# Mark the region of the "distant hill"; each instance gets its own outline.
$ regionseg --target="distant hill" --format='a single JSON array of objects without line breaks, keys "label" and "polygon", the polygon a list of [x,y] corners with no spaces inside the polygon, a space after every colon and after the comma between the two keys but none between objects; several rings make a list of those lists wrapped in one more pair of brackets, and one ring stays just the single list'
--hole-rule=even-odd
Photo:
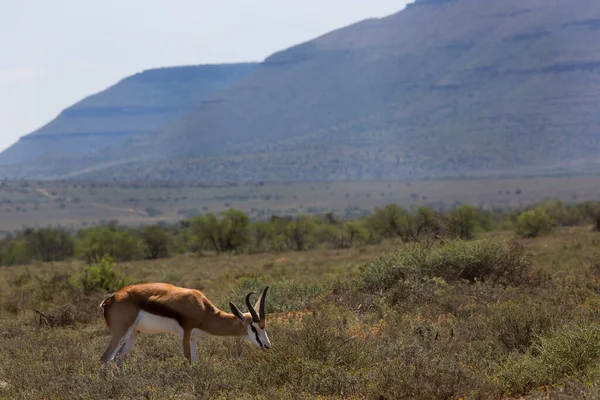
[{"label": "distant hill", "polygon": [[366,20],[271,55],[244,77],[210,93],[194,109],[162,126],[156,134],[134,135],[103,152],[47,164],[33,163],[3,170],[7,175],[112,179],[232,181],[247,180],[356,180],[426,178],[462,176],[539,174],[560,171],[598,171],[600,144],[600,4],[597,0],[420,0],[398,13],[385,18]]},{"label": "distant hill", "polygon": [[45,157],[81,156],[102,150],[125,139],[144,133],[157,135],[163,127],[196,107],[210,94],[240,79],[252,71],[256,65],[252,63],[235,64],[188,66],[153,69],[130,76],[101,92],[88,97],[61,112],[59,116],[39,129],[24,137],[12,147],[0,154],[0,164],[19,164],[39,161]]}]

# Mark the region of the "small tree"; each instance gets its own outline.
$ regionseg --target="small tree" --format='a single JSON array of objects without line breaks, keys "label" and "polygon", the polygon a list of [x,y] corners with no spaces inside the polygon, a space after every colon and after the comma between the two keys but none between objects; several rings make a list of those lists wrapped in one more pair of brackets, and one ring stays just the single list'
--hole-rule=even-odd
[{"label": "small tree", "polygon": [[247,246],[250,241],[250,228],[249,217],[243,212],[238,210],[230,209],[222,214],[222,222],[223,236],[222,247],[224,251],[240,251]]},{"label": "small tree", "polygon": [[531,238],[550,233],[553,230],[554,222],[550,216],[545,211],[538,207],[532,210],[526,211],[520,214],[517,219],[517,233],[521,236],[528,238]]},{"label": "small tree", "polygon": [[544,211],[555,223],[562,226],[567,225],[567,214],[565,206],[563,202],[559,200],[546,200],[536,206]]},{"label": "small tree", "polygon": [[309,246],[311,238],[315,231],[315,224],[313,218],[306,216],[300,216],[289,223],[286,228],[286,235],[291,247],[298,251],[305,251]]},{"label": "small tree", "polygon": [[596,231],[600,231],[600,203],[598,202],[587,202],[589,203],[585,203],[584,208],[585,215],[590,219],[591,219],[594,224],[594,227]]},{"label": "small tree", "polygon": [[368,241],[369,237],[369,231],[366,223],[362,220],[352,220],[344,223],[342,231],[342,248],[350,248],[354,246],[364,244]]},{"label": "small tree", "polygon": [[34,261],[34,256],[29,249],[27,243],[24,239],[5,239],[0,249],[0,265],[23,265],[28,264]]},{"label": "small tree", "polygon": [[449,233],[454,236],[466,240],[472,239],[477,220],[476,217],[476,207],[469,205],[462,205],[452,211],[449,218],[448,229]]},{"label": "small tree", "polygon": [[250,228],[249,219],[247,215],[241,211],[231,209],[223,213],[218,217],[211,213],[205,216],[200,216],[193,219],[192,224],[192,232],[195,237],[197,250],[200,250],[206,247],[212,247],[216,253],[230,252],[235,251],[242,251],[250,242]]},{"label": "small tree", "polygon": [[91,264],[85,267],[81,273],[73,277],[73,282],[75,286],[80,288],[86,295],[94,292],[114,292],[125,286],[127,281],[123,274],[119,271],[110,256],[103,256],[99,262]]},{"label": "small tree", "polygon": [[170,231],[172,237],[171,244],[171,253],[180,254],[186,253],[191,250],[193,251],[192,247],[193,240],[193,236],[191,232],[191,223],[188,219],[179,223],[179,224]]},{"label": "small tree", "polygon": [[109,256],[116,261],[129,261],[143,258],[143,247],[142,242],[138,235],[133,230],[129,229],[98,227],[80,233],[81,237],[78,244],[78,253],[89,263],[99,263],[105,256]]},{"label": "small tree", "polygon": [[377,208],[369,220],[373,230],[380,235],[387,238],[399,237],[406,242],[417,239],[417,227],[415,217],[405,210],[395,204],[391,204],[383,208]]},{"label": "small tree", "polygon": [[342,237],[341,230],[339,225],[334,223],[327,223],[319,221],[315,223],[315,228],[314,237],[317,244],[327,246],[334,248],[341,246]]},{"label": "small tree", "polygon": [[428,207],[422,206],[417,209],[415,218],[416,222],[416,230],[415,234],[418,237],[424,234],[437,233],[441,230],[441,221],[438,215]]},{"label": "small tree", "polygon": [[147,259],[153,259],[164,258],[170,256],[170,250],[172,246],[173,238],[166,228],[155,225],[143,227],[141,236],[144,244]]},{"label": "small tree", "polygon": [[289,248],[286,234],[288,225],[291,221],[291,218],[284,218],[277,216],[272,216],[268,222],[268,227],[266,240],[268,245],[267,250],[272,251],[284,251]]},{"label": "small tree", "polygon": [[257,221],[250,227],[252,242],[252,251],[265,251],[267,244],[267,240],[270,234],[271,227],[269,221]]},{"label": "small tree", "polygon": [[45,262],[61,261],[73,256],[75,249],[74,241],[70,233],[63,229],[53,228],[43,228],[35,230],[25,230],[24,237],[31,255],[35,258]]},{"label": "small tree", "polygon": [[221,250],[219,244],[219,240],[218,236],[219,232],[219,223],[215,215],[211,213],[205,216],[197,216],[192,219],[191,229],[193,240],[193,248],[197,253],[201,254],[204,249],[212,247],[218,254]]}]

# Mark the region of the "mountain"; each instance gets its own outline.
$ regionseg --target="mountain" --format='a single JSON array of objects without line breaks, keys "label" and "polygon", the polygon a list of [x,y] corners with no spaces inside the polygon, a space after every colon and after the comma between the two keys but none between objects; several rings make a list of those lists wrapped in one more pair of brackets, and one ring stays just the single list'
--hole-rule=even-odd
[{"label": "mountain", "polygon": [[0,164],[19,164],[39,161],[45,157],[59,157],[80,156],[99,151],[123,140],[141,134],[157,134],[165,126],[201,104],[202,100],[212,93],[240,79],[252,71],[257,64],[251,63],[190,66],[152,69],[130,76],[101,92],[88,97],[61,112],[59,116],[39,129],[21,139],[14,145],[0,154]]},{"label": "mountain", "polygon": [[104,151],[83,157],[62,158],[54,163],[19,165],[20,175],[112,179],[233,181],[246,180],[323,180],[420,179],[440,177],[537,174],[561,171],[597,171],[600,146],[600,28],[600,3],[596,0],[421,0],[386,18],[365,20],[271,55],[242,78],[208,94],[198,106],[160,128],[159,133],[134,135]]}]

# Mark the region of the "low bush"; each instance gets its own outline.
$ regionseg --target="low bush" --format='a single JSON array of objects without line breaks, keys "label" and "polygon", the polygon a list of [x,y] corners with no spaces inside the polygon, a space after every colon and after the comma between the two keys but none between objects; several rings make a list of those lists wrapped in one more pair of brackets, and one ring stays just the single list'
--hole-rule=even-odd
[{"label": "low bush", "polygon": [[72,282],[75,287],[81,289],[85,295],[96,292],[105,293],[114,292],[127,285],[127,279],[117,268],[112,259],[108,256],[104,256],[99,263],[95,263],[87,266],[77,275],[74,276]]},{"label": "low bush", "polygon": [[34,255],[30,251],[26,241],[22,239],[14,239],[10,240],[5,240],[0,247],[0,261],[2,265],[10,266],[15,265],[26,265],[32,263],[35,259]]},{"label": "low bush", "polygon": [[144,251],[142,241],[135,231],[128,229],[102,227],[98,227],[80,233],[81,238],[78,243],[78,253],[88,263],[100,263],[104,257],[108,256],[116,261],[129,261],[143,258]]},{"label": "low bush", "polygon": [[367,224],[362,221],[358,220],[356,221],[346,221],[343,225],[341,234],[342,238],[340,247],[345,248],[349,248],[362,245],[369,243],[370,233]]},{"label": "low bush", "polygon": [[545,235],[551,233],[554,227],[554,221],[542,208],[536,208],[535,209],[524,212],[517,217],[517,233],[521,236],[528,238],[533,238],[541,235]]},{"label": "low bush", "polygon": [[34,258],[44,262],[59,261],[66,259],[73,256],[75,249],[74,241],[70,232],[63,229],[55,228],[41,228],[36,230],[32,229],[28,229],[24,231],[23,236],[27,244],[27,248]]},{"label": "low bush", "polygon": [[477,209],[469,204],[460,206],[450,213],[447,228],[447,232],[450,236],[465,240],[471,240],[477,224]]},{"label": "low bush", "polygon": [[400,283],[411,281],[422,281],[433,278],[441,278],[448,282],[466,280],[470,282],[490,280],[496,282],[515,285],[521,284],[531,269],[531,262],[522,245],[517,241],[512,241],[507,244],[486,239],[474,241],[453,240],[436,247],[429,247],[421,243],[417,243],[404,246],[386,255],[376,259],[362,270],[362,286],[364,290],[377,291],[387,290]]},{"label": "low bush", "polygon": [[598,357],[600,357],[600,324],[594,323],[586,323],[580,324],[574,323],[556,330],[550,335],[540,338],[539,343],[533,346],[527,354],[521,355],[513,354],[505,363],[503,368],[496,378],[506,394],[519,394],[526,393],[530,390],[541,386],[561,383],[568,378],[583,379],[594,368],[598,368]]},{"label": "low bush", "polygon": [[[270,287],[267,294],[268,300],[266,303],[266,309],[267,313],[276,312],[286,312],[305,308],[310,301],[314,299],[325,290],[322,286],[311,283],[300,283],[284,280],[273,283],[269,283]],[[231,301],[245,308],[244,300],[247,293],[254,292],[257,294],[252,298],[253,304],[268,284],[264,278],[258,277],[245,277],[238,280],[235,285],[227,294],[221,303],[219,303],[222,309],[228,309],[227,301]]]},{"label": "low bush", "polygon": [[442,277],[449,282],[463,279],[472,282],[489,280],[519,285],[531,269],[531,259],[520,242],[512,241],[507,244],[487,239],[468,242],[458,240],[450,242],[429,252],[422,269],[430,276]]},{"label": "low bush", "polygon": [[250,228],[249,217],[241,211],[231,209],[218,215],[210,214],[193,218],[191,222],[191,228],[197,251],[200,252],[205,249],[211,249],[217,253],[234,252],[242,252],[250,242]]},{"label": "low bush", "polygon": [[143,228],[141,234],[146,256],[147,258],[152,259],[165,258],[170,256],[173,245],[173,238],[166,228],[155,225],[151,225]]}]

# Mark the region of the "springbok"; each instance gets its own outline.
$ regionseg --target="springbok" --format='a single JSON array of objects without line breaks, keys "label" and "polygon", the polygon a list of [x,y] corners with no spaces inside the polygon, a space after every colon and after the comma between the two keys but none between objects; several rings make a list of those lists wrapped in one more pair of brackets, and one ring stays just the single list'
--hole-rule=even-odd
[{"label": "springbok", "polygon": [[221,336],[244,337],[263,350],[269,349],[271,345],[266,330],[265,302],[268,286],[264,290],[253,307],[250,302],[250,298],[255,292],[247,293],[245,300],[249,313],[242,313],[232,302],[228,302],[232,313],[226,313],[218,308],[198,290],[179,287],[165,283],[144,283],[125,287],[113,294],[101,303],[106,324],[113,334],[111,340],[101,359],[107,365],[117,357],[117,367],[121,366],[140,333],[171,333],[179,335],[181,339],[183,356],[193,363],[197,360],[197,338],[208,335]]}]

